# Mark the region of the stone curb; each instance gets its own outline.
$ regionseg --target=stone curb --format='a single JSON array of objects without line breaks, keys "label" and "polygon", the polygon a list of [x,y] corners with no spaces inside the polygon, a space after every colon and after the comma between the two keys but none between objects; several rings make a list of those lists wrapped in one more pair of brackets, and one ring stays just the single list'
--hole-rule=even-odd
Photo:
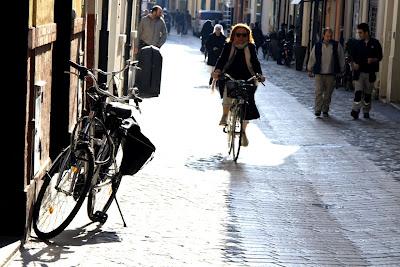
[{"label": "stone curb", "polygon": [[21,240],[14,242],[4,247],[0,248],[0,266],[2,267],[7,265],[8,263],[18,251],[21,245]]}]

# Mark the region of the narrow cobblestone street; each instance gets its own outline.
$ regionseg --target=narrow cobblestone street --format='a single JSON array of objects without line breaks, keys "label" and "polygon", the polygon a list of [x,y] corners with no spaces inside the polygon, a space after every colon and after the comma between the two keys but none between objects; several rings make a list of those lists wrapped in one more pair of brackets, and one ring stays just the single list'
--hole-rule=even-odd
[{"label": "narrow cobblestone street", "polygon": [[164,58],[161,96],[157,98],[145,99],[141,105],[142,115],[136,115],[143,132],[157,147],[154,159],[135,176],[124,178],[117,196],[128,226],[124,228],[115,203],[111,206],[108,220],[101,228],[87,218],[85,205],[67,230],[47,243],[38,241],[33,235],[25,246],[7,266],[194,266],[400,266],[400,111],[387,104],[375,101],[370,120],[362,119],[355,121],[350,117],[352,93],[340,88],[334,91],[330,118],[316,119],[313,114],[314,93],[312,80],[304,73],[278,65],[274,62],[261,61],[267,81],[265,86],[260,85],[255,98],[262,117],[248,126],[249,147],[242,148],[237,165],[228,156],[226,135],[218,124],[222,110],[218,92],[212,93],[208,86],[209,73],[199,50],[200,40],[189,35],[181,37],[172,33],[161,50]]}]

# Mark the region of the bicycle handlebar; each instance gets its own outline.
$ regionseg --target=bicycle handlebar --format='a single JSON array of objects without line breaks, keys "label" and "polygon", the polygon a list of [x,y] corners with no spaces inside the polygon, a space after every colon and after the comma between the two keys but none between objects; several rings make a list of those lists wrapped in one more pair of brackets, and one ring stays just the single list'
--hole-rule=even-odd
[{"label": "bicycle handlebar", "polygon": [[129,67],[132,66],[136,69],[141,69],[137,66],[138,62],[138,61],[127,60],[127,64],[120,70],[116,71],[106,72],[100,69],[94,69],[92,70],[106,76],[111,75],[115,75],[124,71]]},{"label": "bicycle handlebar", "polygon": [[[246,82],[250,82],[254,80],[258,80],[258,82],[261,76],[260,74],[255,74],[255,75],[245,81]],[[224,73],[224,76],[228,78],[233,81],[241,81],[239,80],[235,80],[233,77],[226,73]],[[261,83],[264,85],[262,82]]]},{"label": "bicycle handlebar", "polygon": [[[70,60],[69,62],[70,66],[78,70],[79,74],[79,78],[83,80],[85,77],[89,77],[93,80],[95,89],[98,93],[103,95],[109,97],[115,101],[123,103],[130,99],[134,99],[135,103],[138,104],[138,102],[142,102],[142,99],[136,96],[133,90],[130,90],[129,95],[127,96],[121,97],[115,96],[109,92],[100,88],[99,86],[96,78],[92,71],[88,68],[84,66],[78,64]],[[137,61],[133,61],[133,63],[130,63],[125,66],[122,70],[115,72],[105,72],[99,69],[94,70],[96,71],[100,71],[104,73],[106,74],[104,75],[110,75],[110,74],[114,75],[121,72],[125,70],[132,64],[137,64]]]}]

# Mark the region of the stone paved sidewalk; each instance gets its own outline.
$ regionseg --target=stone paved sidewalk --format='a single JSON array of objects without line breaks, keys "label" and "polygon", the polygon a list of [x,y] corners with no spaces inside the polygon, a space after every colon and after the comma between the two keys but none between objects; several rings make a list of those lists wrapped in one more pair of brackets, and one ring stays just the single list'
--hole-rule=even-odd
[{"label": "stone paved sidewalk", "polygon": [[[36,266],[224,266],[400,266],[400,183],[394,179],[394,172],[378,164],[376,158],[377,152],[353,143],[353,132],[359,128],[373,132],[385,129],[384,134],[391,134],[397,127],[384,113],[376,112],[371,121],[351,121],[336,105],[336,94],[330,119],[315,119],[309,99],[300,93],[312,91],[311,82],[295,71],[264,64],[269,81],[257,90],[256,101],[262,117],[248,125],[249,147],[242,148],[237,165],[227,155],[226,135],[218,125],[221,109],[219,95],[211,93],[207,85],[209,76],[203,57],[199,52],[199,40],[190,36],[180,37],[171,35],[163,50],[165,54],[162,95],[158,98],[145,100],[142,104],[143,115],[136,116],[143,131],[157,147],[154,160],[134,177],[124,176],[117,196],[129,227],[123,227],[115,203],[111,206],[107,223],[102,226],[89,223],[84,207],[66,230],[49,242],[40,242],[33,236],[7,267]],[[386,158],[396,159],[392,145]],[[299,96],[292,95],[295,87]],[[190,66],[187,70],[176,66]]]},{"label": "stone paved sidewalk", "polygon": [[[400,111],[391,105],[375,100],[373,101],[371,113],[371,119],[367,120],[361,118],[355,122],[350,115],[351,107],[353,99],[353,92],[345,91],[344,88],[339,88],[334,91],[332,99],[330,114],[329,125],[345,136],[346,141],[365,152],[365,156],[386,171],[390,172],[396,179],[400,181]],[[261,60],[264,71],[269,81],[297,99],[301,103],[309,110],[313,112],[314,104],[314,79],[309,78],[305,71],[296,71],[293,67],[290,69],[284,66],[277,65],[276,62]]]}]

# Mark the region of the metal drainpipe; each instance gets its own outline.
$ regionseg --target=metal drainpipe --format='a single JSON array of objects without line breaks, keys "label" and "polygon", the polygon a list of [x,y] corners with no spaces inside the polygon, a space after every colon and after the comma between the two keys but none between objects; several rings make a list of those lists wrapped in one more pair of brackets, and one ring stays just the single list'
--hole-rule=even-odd
[{"label": "metal drainpipe", "polygon": [[278,0],[278,4],[277,19],[277,31],[279,31],[280,27],[280,20],[281,4],[281,0]]},{"label": "metal drainpipe", "polygon": [[284,23],[287,24],[288,24],[287,21],[288,16],[287,12],[288,14],[287,5],[287,0],[284,0]]},{"label": "metal drainpipe", "polygon": [[304,3],[302,3],[299,8],[300,8],[299,13],[299,17],[301,18],[300,23],[300,30],[298,34],[299,34],[298,39],[298,41],[297,41],[300,46],[302,43],[302,30],[303,24],[304,8]]},{"label": "metal drainpipe", "polygon": [[[126,30],[126,34],[127,38],[126,39],[125,50],[124,54],[125,64],[130,58],[130,54],[132,45],[131,42],[131,32],[132,16],[133,0],[127,0],[127,11]],[[129,68],[125,71],[124,76],[124,78],[123,95],[127,95],[128,91]]]},{"label": "metal drainpipe", "polygon": [[[102,3],[102,10],[101,27],[99,39],[99,60],[98,64],[100,69],[104,71],[107,71],[108,59],[108,49],[109,33],[107,28],[108,24],[108,12],[109,0],[103,0]],[[107,82],[107,77],[103,75],[99,75],[98,79],[99,83],[103,83]]]},{"label": "metal drainpipe", "polygon": [[308,65],[308,63],[310,55],[311,47],[310,47],[312,43],[311,36],[311,29],[312,31],[311,25],[314,24],[314,19],[312,15],[313,13],[313,9],[314,3],[313,1],[309,1],[311,2],[310,9],[310,13],[309,30],[309,37],[308,46],[307,51],[308,49],[307,54],[308,55],[307,58],[306,65]]}]

